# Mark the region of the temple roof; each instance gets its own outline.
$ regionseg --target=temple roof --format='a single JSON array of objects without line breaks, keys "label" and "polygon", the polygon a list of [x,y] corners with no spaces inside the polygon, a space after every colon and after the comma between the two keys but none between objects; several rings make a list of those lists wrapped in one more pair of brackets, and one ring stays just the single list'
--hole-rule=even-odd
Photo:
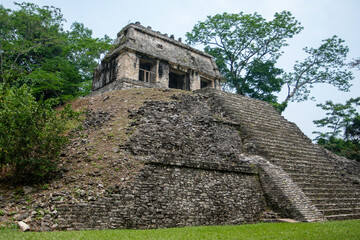
[{"label": "temple roof", "polygon": [[218,68],[212,56],[197,49],[193,48],[186,44],[182,43],[180,39],[176,41],[172,34],[170,37],[166,34],[162,34],[159,32],[154,31],[149,27],[145,27],[137,23],[131,23],[123,28],[118,34],[115,43],[115,49],[108,53],[105,59],[115,57],[119,54],[127,50],[132,50],[163,61],[166,61],[174,65],[178,65],[216,78],[221,78]]}]

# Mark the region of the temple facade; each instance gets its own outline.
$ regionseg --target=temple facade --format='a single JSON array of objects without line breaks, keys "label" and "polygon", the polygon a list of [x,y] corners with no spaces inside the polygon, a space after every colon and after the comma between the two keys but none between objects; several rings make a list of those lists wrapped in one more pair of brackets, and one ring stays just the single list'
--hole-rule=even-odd
[{"label": "temple facade", "polygon": [[150,27],[145,27],[138,23],[128,25],[119,32],[114,44],[114,48],[106,55],[99,66],[95,69],[92,90],[95,91],[102,89],[104,91],[130,88],[147,87],[173,88],[191,91],[207,87],[220,89],[220,82],[222,78],[212,56],[196,49],[192,48],[181,42],[181,37],[176,41],[173,35],[170,36],[153,31]]}]

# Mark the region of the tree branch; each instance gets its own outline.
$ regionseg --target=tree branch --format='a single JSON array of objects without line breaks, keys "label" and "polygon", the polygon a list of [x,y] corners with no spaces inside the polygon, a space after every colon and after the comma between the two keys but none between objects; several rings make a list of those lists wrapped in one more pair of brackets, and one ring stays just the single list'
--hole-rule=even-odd
[{"label": "tree branch", "polygon": [[302,77],[308,70],[316,64],[319,62],[315,61],[313,63],[308,66],[302,71],[301,72],[297,78],[296,77],[296,82],[294,88],[289,95],[290,89],[290,85],[288,85],[288,94],[284,102],[288,102],[290,98],[291,98],[295,95],[297,90],[304,86],[306,84],[310,82],[311,81],[306,81],[301,84],[299,84]]}]

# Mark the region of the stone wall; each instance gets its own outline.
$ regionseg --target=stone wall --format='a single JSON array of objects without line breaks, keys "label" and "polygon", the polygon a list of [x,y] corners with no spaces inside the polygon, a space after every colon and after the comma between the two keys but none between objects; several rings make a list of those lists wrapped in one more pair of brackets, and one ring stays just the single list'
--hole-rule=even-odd
[{"label": "stone wall", "polygon": [[92,85],[92,89],[93,91],[101,88],[109,84],[117,79],[118,71],[117,73],[118,68],[117,65],[118,63],[116,59],[112,59],[106,62],[102,62],[102,64],[98,65],[94,72],[93,82]]},{"label": "stone wall", "polygon": [[117,77],[116,79],[128,78],[136,80],[139,78],[139,60],[135,53],[136,52],[129,51],[121,54],[120,54],[116,60],[117,62]]},{"label": "stone wall", "polygon": [[[132,24],[128,27],[125,27],[123,34],[128,36],[129,40],[125,42],[123,46],[122,46],[119,39],[120,47],[124,47],[131,49],[135,51],[147,54],[156,58],[160,59],[192,69],[197,70],[206,74],[212,78],[220,78],[220,76],[215,63],[210,55],[192,48],[187,45],[171,39],[168,37],[148,29],[140,25]],[[122,39],[122,34],[117,38]]]},{"label": "stone wall", "polygon": [[58,212],[62,214],[58,216],[60,228],[71,230],[76,229],[132,228],[151,228],[208,225],[239,224],[253,222],[259,220],[264,204],[259,184],[254,175],[232,172],[168,166],[159,164],[148,164],[144,168],[131,184],[108,197],[99,199],[85,204],[76,204],[72,205],[64,204],[57,207]]},{"label": "stone wall", "polygon": [[159,86],[160,85],[164,87],[168,87],[169,81],[169,66],[166,62],[162,61],[159,61],[159,66],[157,74]]},{"label": "stone wall", "polygon": [[161,86],[157,84],[148,83],[132,79],[125,78],[121,78],[123,79],[116,80],[97,90],[92,92],[89,96],[91,96],[101,94],[108,91],[122,90],[134,88],[161,88]]},{"label": "stone wall", "polygon": [[198,94],[183,95],[180,101],[166,102],[148,102],[136,112],[131,112],[129,117],[133,119],[129,127],[129,131],[135,131],[128,142],[123,145],[122,149],[144,166],[138,175],[131,180],[125,187],[118,186],[114,182],[114,192],[107,197],[88,202],[84,204],[61,204],[57,206],[59,217],[59,227],[65,229],[129,228],[144,228],[207,225],[238,224],[258,221],[265,207],[265,201],[257,175],[257,171],[251,163],[242,157],[243,148],[238,129],[239,125],[215,115],[211,108],[207,103],[207,99]]}]

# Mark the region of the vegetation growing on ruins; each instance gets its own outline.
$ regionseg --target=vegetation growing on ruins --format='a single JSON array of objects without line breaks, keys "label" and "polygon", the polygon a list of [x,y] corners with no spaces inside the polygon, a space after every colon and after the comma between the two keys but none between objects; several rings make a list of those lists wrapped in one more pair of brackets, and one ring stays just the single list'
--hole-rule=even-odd
[{"label": "vegetation growing on ruins", "polygon": [[356,109],[360,104],[360,97],[348,100],[345,104],[335,103],[328,101],[324,104],[317,104],[321,109],[327,111],[325,119],[315,120],[314,123],[319,127],[327,127],[330,131],[324,133],[319,131],[313,132],[319,135],[315,139],[319,145],[321,145],[331,151],[350,159],[354,159],[360,162],[360,116]]},{"label": "vegetation growing on ruins", "polygon": [[0,168],[10,176],[14,176],[15,181],[20,181],[35,182],[43,179],[47,177],[56,170],[56,161],[63,146],[68,142],[68,136],[63,134],[68,127],[68,120],[76,118],[79,114],[72,111],[69,105],[59,112],[53,109],[53,106],[56,102],[52,99],[36,101],[28,86],[24,85],[19,88],[14,88],[7,89],[0,84]]}]

